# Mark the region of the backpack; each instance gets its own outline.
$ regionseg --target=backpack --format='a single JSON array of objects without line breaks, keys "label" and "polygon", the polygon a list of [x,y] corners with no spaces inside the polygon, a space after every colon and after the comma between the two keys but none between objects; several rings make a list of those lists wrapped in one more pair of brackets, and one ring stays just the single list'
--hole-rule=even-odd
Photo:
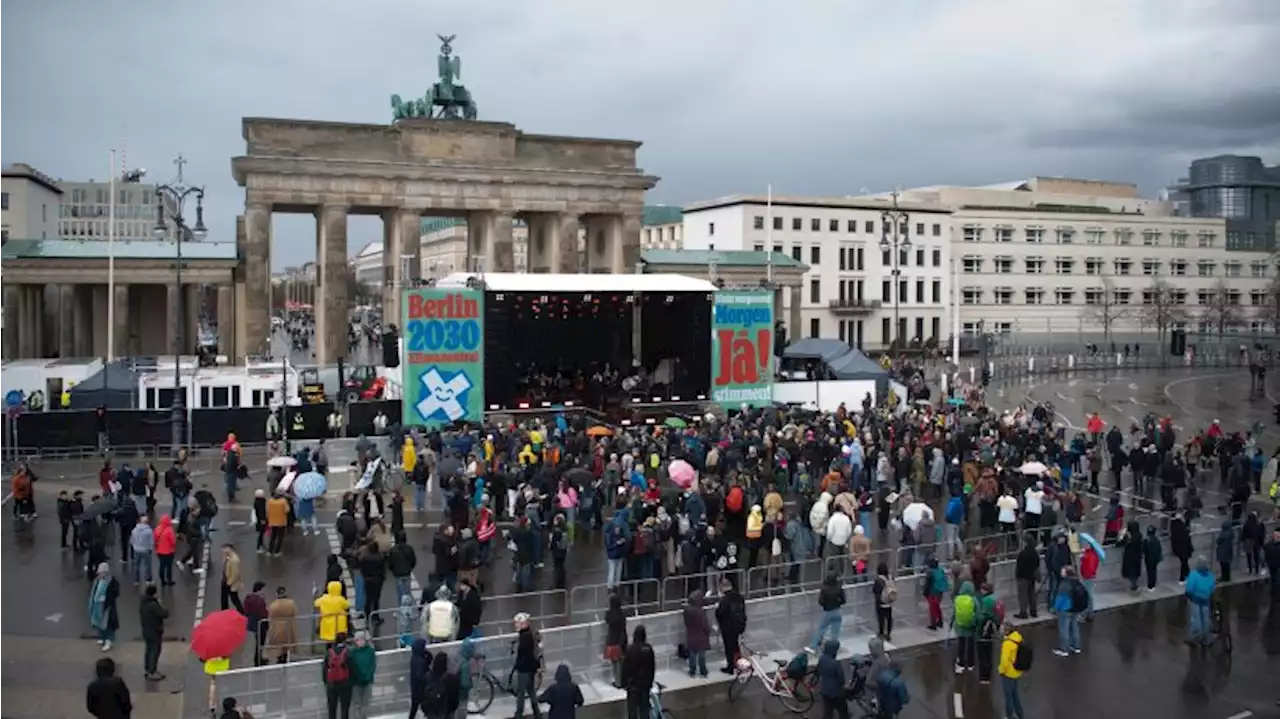
[{"label": "backpack", "polygon": [[881,603],[887,605],[892,604],[896,601],[898,594],[896,584],[892,578],[886,578],[881,594]]},{"label": "backpack", "polygon": [[684,537],[689,535],[692,531],[692,527],[690,519],[687,513],[682,513],[678,515],[677,527],[678,527],[679,536]]},{"label": "backpack", "polygon": [[200,510],[203,517],[211,519],[217,515],[218,511],[218,505],[215,498],[214,498],[211,493],[205,495],[206,499],[200,503]]},{"label": "backpack", "polygon": [[636,556],[645,556],[648,552],[648,540],[649,530],[640,530],[634,536],[632,546],[632,554]]},{"label": "backpack", "polygon": [[1071,602],[1070,609],[1070,613],[1080,613],[1086,611],[1089,601],[1088,591],[1080,581],[1074,581],[1070,590],[1070,598]]},{"label": "backpack", "polygon": [[992,641],[998,632],[999,624],[994,615],[984,616],[980,630],[980,638],[984,641]]},{"label": "backpack", "polygon": [[879,681],[880,688],[879,695],[881,712],[886,712],[889,716],[896,716],[911,700],[905,683],[899,675],[886,676],[882,675]]},{"label": "backpack", "polygon": [[434,719],[445,716],[448,710],[447,694],[443,679],[429,676],[423,690],[421,706],[427,719]]},{"label": "backpack", "polygon": [[1033,649],[1024,642],[1020,642],[1017,646],[1013,663],[1013,668],[1020,672],[1024,672],[1029,671],[1033,663],[1034,657]]},{"label": "backpack", "polygon": [[739,513],[743,510],[744,498],[744,493],[740,486],[731,488],[725,500],[725,509],[734,513]]},{"label": "backpack", "polygon": [[325,679],[326,683],[333,684],[346,682],[350,680],[350,668],[348,664],[348,655],[347,650],[344,646],[341,650],[330,649],[326,657]]},{"label": "backpack", "polygon": [[954,622],[957,627],[967,629],[973,626],[976,609],[976,599],[970,595],[959,595],[954,602]]}]

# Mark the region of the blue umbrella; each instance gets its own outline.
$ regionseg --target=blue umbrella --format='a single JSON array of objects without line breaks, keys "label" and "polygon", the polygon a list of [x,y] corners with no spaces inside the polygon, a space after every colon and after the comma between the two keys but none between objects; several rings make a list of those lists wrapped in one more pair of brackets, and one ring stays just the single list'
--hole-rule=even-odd
[{"label": "blue umbrella", "polygon": [[292,489],[295,496],[300,499],[315,499],[325,494],[327,490],[327,481],[324,475],[314,471],[300,474],[293,484]]},{"label": "blue umbrella", "polygon": [[954,406],[962,406],[966,404],[966,400],[962,398],[957,397],[953,397],[948,399],[948,404]]},{"label": "blue umbrella", "polygon": [[1105,560],[1106,555],[1102,545],[1090,534],[1082,532],[1077,535],[1081,541],[1090,545],[1099,556],[1100,560]]}]

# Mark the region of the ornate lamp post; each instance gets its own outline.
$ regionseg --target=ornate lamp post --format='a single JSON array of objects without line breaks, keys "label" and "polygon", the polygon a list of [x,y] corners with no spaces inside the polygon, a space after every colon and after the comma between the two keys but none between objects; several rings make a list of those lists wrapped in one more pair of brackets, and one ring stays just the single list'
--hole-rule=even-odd
[{"label": "ornate lamp post", "polygon": [[[203,240],[208,235],[203,220],[203,188],[184,185],[182,168],[186,161],[181,155],[174,161],[178,168],[178,177],[175,183],[157,186],[156,191],[157,220],[152,234],[159,240],[169,240],[169,227],[165,217],[166,202],[172,206],[173,240],[176,247],[175,280],[177,288],[177,306],[171,310],[176,314],[176,345],[178,349],[174,366],[174,389],[171,407],[171,451],[176,459],[182,444],[183,402],[180,359],[184,345],[185,301],[182,280],[182,244],[185,239]],[[187,227],[184,216],[184,203],[193,195],[196,199],[196,222],[194,227]]]},{"label": "ornate lamp post", "polygon": [[901,298],[900,285],[900,253],[909,251],[911,247],[908,230],[909,214],[904,210],[899,209],[898,201],[899,193],[895,191],[891,195],[893,208],[882,211],[882,237],[880,244],[881,251],[890,251],[891,260],[892,288],[894,317],[892,337],[896,342],[891,342],[894,357],[898,356],[903,342],[900,327],[900,302]]}]

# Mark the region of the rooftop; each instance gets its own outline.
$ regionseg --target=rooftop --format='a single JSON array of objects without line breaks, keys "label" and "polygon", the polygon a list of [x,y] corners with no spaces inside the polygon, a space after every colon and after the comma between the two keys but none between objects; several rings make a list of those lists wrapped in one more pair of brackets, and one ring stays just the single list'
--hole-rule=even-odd
[{"label": "rooftop", "polygon": [[[174,243],[160,240],[119,240],[113,243],[100,240],[62,239],[11,239],[4,244],[1,256],[5,259],[107,259],[111,254],[117,259],[176,259],[176,247]],[[236,260],[238,255],[235,243],[199,241],[183,242],[182,253],[183,260]]]},{"label": "rooftop", "polygon": [[766,267],[770,264],[778,268],[793,267],[808,269],[806,265],[785,253],[771,253],[760,251],[749,251],[694,250],[646,249],[641,252],[642,263],[656,265],[673,265],[706,266],[713,264],[724,267]]},{"label": "rooftop", "polygon": [[[559,274],[537,273],[484,273],[482,278],[489,292],[571,293],[612,292],[632,293],[639,292],[714,292],[717,288],[708,281],[677,274],[637,274],[633,273],[615,274]],[[469,273],[452,273],[436,283],[437,288],[466,288],[468,279],[481,276]]]},{"label": "rooftop", "polygon": [[682,222],[683,211],[680,206],[672,205],[645,205],[643,209],[642,224],[646,226],[676,224]]},{"label": "rooftop", "polygon": [[[856,197],[852,196],[838,197],[775,196],[771,198],[765,195],[737,194],[692,203],[684,206],[682,210],[685,214],[740,205],[750,205],[762,208],[771,203],[775,207],[782,207],[832,209],[856,209],[878,211],[893,209],[891,200],[875,197]],[[906,200],[899,202],[898,209],[911,212],[947,214],[952,210],[941,204]]]},{"label": "rooftop", "polygon": [[25,163],[15,163],[4,167],[0,174],[5,178],[15,178],[28,179],[59,195],[64,192],[55,180]]}]

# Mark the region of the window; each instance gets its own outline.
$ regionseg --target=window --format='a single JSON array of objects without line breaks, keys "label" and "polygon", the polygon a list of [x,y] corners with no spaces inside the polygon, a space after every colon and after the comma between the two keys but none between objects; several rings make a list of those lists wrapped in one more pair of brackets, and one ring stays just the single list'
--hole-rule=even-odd
[{"label": "window", "polygon": [[926,303],[925,284],[924,280],[916,280],[916,297],[915,301],[918,303]]},{"label": "window", "polygon": [[798,243],[791,248],[791,257],[798,262],[801,261],[802,255],[802,248]]},{"label": "window", "polygon": [[860,247],[856,249],[856,254],[855,271],[864,271],[864,249]]},{"label": "window", "polygon": [[870,220],[864,221],[864,232],[868,234],[874,233],[874,222]]},{"label": "window", "polygon": [[1042,243],[1044,238],[1044,229],[1029,227],[1025,229],[1026,242],[1031,243]]},{"label": "window", "polygon": [[764,217],[758,215],[753,217],[753,228],[757,230],[764,229]]},{"label": "window", "polygon": [[829,222],[829,231],[833,232],[837,232],[839,229],[839,219],[830,219]]},{"label": "window", "polygon": [[1266,292],[1261,290],[1252,290],[1250,293],[1250,304],[1254,306],[1259,306],[1267,304]]},{"label": "window", "polygon": [[1144,259],[1142,262],[1142,267],[1143,275],[1148,276],[1153,276],[1159,274],[1160,264],[1161,264],[1158,260],[1150,259]]},{"label": "window", "polygon": [[1086,243],[1092,245],[1102,245],[1105,234],[1103,230],[1095,228],[1085,229]]},{"label": "window", "polygon": [[821,220],[818,218],[813,218],[810,223],[811,231],[818,232],[821,228]]},{"label": "window", "polygon": [[1235,305],[1237,306],[1241,304],[1241,291],[1234,289],[1227,290],[1226,301],[1227,305]]},{"label": "window", "polygon": [[764,244],[758,242],[753,244],[753,251],[758,252],[764,252]]},{"label": "window", "polygon": [[904,249],[899,249],[899,267],[906,267],[910,265],[909,258],[909,251]]},{"label": "window", "polygon": [[978,336],[978,324],[974,322],[966,322],[962,324],[962,334],[966,336]]},{"label": "window", "polygon": [[968,274],[978,273],[982,271],[983,258],[972,256],[967,256],[962,259],[962,272]]},{"label": "window", "polygon": [[9,238],[9,229],[0,229],[0,242],[6,242]]},{"label": "window", "polygon": [[1009,227],[997,227],[994,231],[994,241],[1000,243],[1008,243],[1013,241],[1014,229]]},{"label": "window", "polygon": [[923,236],[925,233],[925,223],[919,221],[916,225],[916,236]]},{"label": "window", "polygon": [[1044,289],[1037,287],[1030,287],[1025,289],[1025,303],[1029,305],[1038,305],[1043,304]]},{"label": "window", "polygon": [[1118,259],[1114,261],[1115,274],[1120,275],[1130,275],[1132,260],[1124,259]]},{"label": "window", "polygon": [[1242,263],[1238,261],[1229,261],[1224,263],[1224,270],[1227,277],[1240,277],[1242,273]]},{"label": "window", "polygon": [[1075,233],[1073,229],[1069,228],[1059,228],[1056,233],[1057,237],[1057,242],[1060,244],[1073,244]]},{"label": "window", "polygon": [[931,286],[932,302],[936,304],[942,303],[942,285],[941,281],[936,279],[932,281]]},{"label": "window", "polygon": [[1171,244],[1175,247],[1187,247],[1187,238],[1188,232],[1179,230],[1171,232]]},{"label": "window", "polygon": [[1098,288],[1088,288],[1084,290],[1085,305],[1102,305],[1105,301],[1105,290]]},{"label": "window", "polygon": [[847,232],[852,233],[857,233],[857,220],[852,220],[847,220],[846,225]]},{"label": "window", "polygon": [[810,319],[809,328],[809,336],[812,338],[816,338],[820,337],[820,319],[815,317]]},{"label": "window", "polygon": [[1100,258],[1086,258],[1085,263],[1086,275],[1100,275],[1103,271],[1103,260]]},{"label": "window", "polygon": [[1183,259],[1175,259],[1170,261],[1170,274],[1174,276],[1185,276],[1187,269],[1187,261]]},{"label": "window", "polygon": [[923,267],[925,264],[925,251],[922,247],[916,250],[916,258],[915,262],[917,267]]},{"label": "window", "polygon": [[885,268],[889,268],[892,263],[892,256],[890,250],[886,249],[882,251],[882,264]]},{"label": "window", "polygon": [[932,235],[935,237],[941,237],[941,223],[934,223],[932,226]]},{"label": "window", "polygon": [[941,267],[942,263],[942,253],[940,249],[936,248],[932,250],[932,267]]},{"label": "window", "polygon": [[9,209],[9,203],[10,195],[8,192],[0,193],[0,209],[7,210]]},{"label": "window", "polygon": [[840,248],[838,254],[839,261],[838,264],[838,269],[841,271],[848,269],[847,262],[847,255],[849,251],[845,248]]},{"label": "window", "polygon": [[1210,290],[1197,290],[1197,304],[1201,306],[1207,306],[1211,304],[1214,296],[1214,292]]},{"label": "window", "polygon": [[963,287],[961,293],[961,303],[964,305],[975,305],[981,303],[982,289],[977,287]]},{"label": "window", "polygon": [[1252,278],[1265,278],[1267,275],[1267,263],[1264,261],[1253,261],[1250,265],[1250,270]]},{"label": "window", "polygon": [[1127,289],[1115,289],[1113,291],[1114,303],[1120,305],[1130,305],[1132,292]]},{"label": "window", "polygon": [[810,281],[809,290],[809,300],[811,304],[819,304],[821,301],[821,295],[820,280],[815,279]]},{"label": "window", "polygon": [[886,317],[882,319],[882,341],[885,346],[891,344],[891,327],[892,327],[890,318]]},{"label": "window", "polygon": [[1214,261],[1202,260],[1197,262],[1197,272],[1198,276],[1206,277],[1213,276],[1215,269],[1215,265]]},{"label": "window", "polygon": [[1260,320],[1251,320],[1249,324],[1249,329],[1251,333],[1263,333],[1267,331],[1267,322]]},{"label": "window", "polygon": [[1143,246],[1158,246],[1160,243],[1160,232],[1157,230],[1148,229],[1143,231]]},{"label": "window", "polygon": [[1030,257],[1025,259],[1025,263],[1026,273],[1031,274],[1042,274],[1044,270],[1044,260],[1041,258],[1034,258]]},{"label": "window", "polygon": [[1208,231],[1200,231],[1198,234],[1198,241],[1197,246],[1201,248],[1210,248],[1214,246],[1215,242],[1215,233]]},{"label": "window", "polygon": [[907,280],[900,280],[898,284],[898,299],[899,303],[906,303],[909,301],[908,284]]},{"label": "window", "polygon": [[981,227],[968,226],[963,229],[963,234],[962,238],[964,242],[979,242],[981,239]]},{"label": "window", "polygon": [[820,246],[814,246],[810,248],[810,264],[815,266],[820,264]]},{"label": "window", "polygon": [[774,230],[783,230],[783,217],[772,217],[772,226]]},{"label": "window", "polygon": [[1132,231],[1128,229],[1118,229],[1114,231],[1117,245],[1132,245]]},{"label": "window", "polygon": [[798,231],[802,230],[803,224],[802,218],[792,218],[792,231]]},{"label": "window", "polygon": [[775,243],[772,248],[772,252],[779,254],[782,254],[783,250],[783,245],[780,243]]},{"label": "window", "polygon": [[1072,274],[1074,266],[1074,260],[1070,258],[1055,258],[1055,270],[1057,274]]},{"label": "window", "polygon": [[999,287],[994,289],[993,293],[994,299],[994,303],[998,305],[1009,305],[1013,303],[1013,299],[1014,293],[1011,287]]},{"label": "window", "polygon": [[1059,305],[1070,305],[1074,303],[1075,291],[1070,288],[1055,288],[1055,302]]},{"label": "window", "polygon": [[882,283],[882,288],[881,297],[883,302],[892,302],[892,292],[891,281],[885,279]]},{"label": "window", "polygon": [[1004,256],[1006,257],[998,257],[994,259],[994,271],[998,274],[1011,274],[1013,271],[1013,259],[1010,257]]},{"label": "window", "polygon": [[713,237],[715,233],[715,224],[716,223],[712,222],[708,224],[708,234]]}]

